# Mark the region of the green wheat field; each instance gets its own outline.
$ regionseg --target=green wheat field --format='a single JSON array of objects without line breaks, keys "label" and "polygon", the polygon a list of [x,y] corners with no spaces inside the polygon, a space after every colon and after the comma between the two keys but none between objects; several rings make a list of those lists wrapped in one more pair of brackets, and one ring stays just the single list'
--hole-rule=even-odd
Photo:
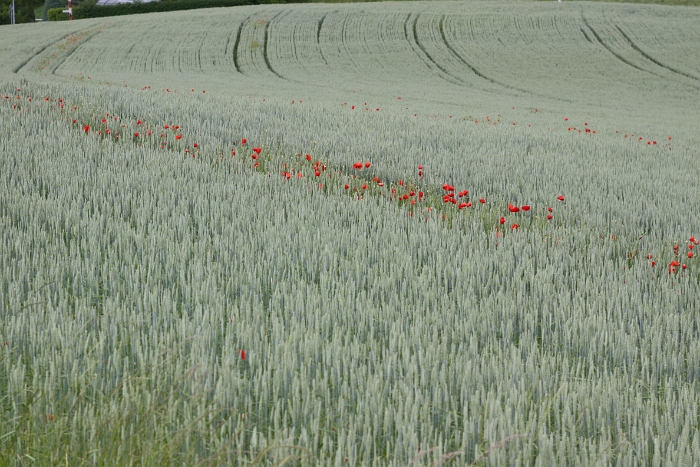
[{"label": "green wheat field", "polygon": [[0,28],[0,466],[700,466],[700,241],[700,9],[686,6],[505,0],[247,6]]}]

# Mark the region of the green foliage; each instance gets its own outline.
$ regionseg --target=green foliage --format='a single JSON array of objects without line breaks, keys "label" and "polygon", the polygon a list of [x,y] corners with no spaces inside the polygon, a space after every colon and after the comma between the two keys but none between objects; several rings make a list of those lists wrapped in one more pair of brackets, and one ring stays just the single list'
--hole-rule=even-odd
[{"label": "green foliage", "polygon": [[[257,4],[270,3],[276,3],[276,0],[178,0],[176,1],[170,1],[138,2],[127,4],[122,4],[107,6],[100,6],[92,4],[75,7],[73,8],[73,19],[80,19],[115,16],[172,11],[177,11],[208,8],[228,7]],[[51,21],[58,21],[67,20],[67,15],[62,13],[61,9],[54,9],[48,11],[48,19]]]},{"label": "green foliage", "polygon": [[[35,21],[34,12],[35,0],[15,0],[16,16],[16,23],[32,23]],[[10,7],[12,3],[12,0],[0,0],[0,25],[6,25],[10,24]]]},{"label": "green foliage", "polygon": [[[48,14],[50,10],[55,9],[63,9],[64,5],[67,3],[62,0],[45,0],[43,12],[43,21],[49,21],[49,16]],[[65,16],[67,15],[62,15]]]}]

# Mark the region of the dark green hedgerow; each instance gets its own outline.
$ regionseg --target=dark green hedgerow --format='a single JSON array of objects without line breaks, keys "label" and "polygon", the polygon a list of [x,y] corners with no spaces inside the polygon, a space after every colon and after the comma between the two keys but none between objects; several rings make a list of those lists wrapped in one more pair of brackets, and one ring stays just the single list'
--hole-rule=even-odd
[{"label": "dark green hedgerow", "polygon": [[[98,6],[94,4],[87,4],[73,8],[73,19],[80,19],[115,16],[160,12],[187,10],[206,8],[227,7],[273,3],[285,3],[284,1],[270,0],[197,0],[169,1],[165,0],[145,3],[140,2],[127,4],[121,4],[109,6]],[[60,8],[53,8],[48,11],[48,17],[49,21],[62,21],[68,19],[68,15],[63,13],[64,7]]]}]

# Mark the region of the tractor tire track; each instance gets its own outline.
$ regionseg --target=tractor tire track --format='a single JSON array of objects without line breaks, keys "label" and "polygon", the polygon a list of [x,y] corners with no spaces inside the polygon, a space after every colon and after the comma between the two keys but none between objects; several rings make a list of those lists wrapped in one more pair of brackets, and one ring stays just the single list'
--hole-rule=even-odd
[{"label": "tractor tire track", "polygon": [[448,42],[444,29],[444,23],[445,15],[443,15],[440,20],[439,25],[440,34],[443,42],[449,53],[453,56],[475,74],[476,76],[493,84],[504,87],[508,89],[518,91],[527,94],[533,94],[532,92],[503,83],[493,79],[483,74],[459,54],[455,50]]},{"label": "tractor tire track", "polygon": [[233,32],[231,32],[227,37],[224,50],[224,57],[227,57],[228,55],[228,49],[230,42],[232,35],[233,37]]},{"label": "tractor tire track", "polygon": [[245,76],[240,67],[238,56],[238,52],[240,45],[242,30],[244,26],[253,15],[253,14],[248,16],[239,24],[233,48],[233,59],[234,67],[238,73]]},{"label": "tractor tire track", "polygon": [[73,47],[62,57],[57,62],[51,69],[51,74],[56,76],[56,70],[67,61],[68,58],[77,50],[91,40],[101,32],[100,30],[94,32],[88,36],[86,36],[84,40],[77,44]]},{"label": "tractor tire track", "polygon": [[413,41],[423,53],[424,57],[433,65],[428,67],[434,71],[435,67],[443,73],[437,73],[440,77],[453,84],[460,86],[464,86],[468,84],[458,77],[453,76],[450,72],[437,63],[429,54],[425,48],[420,42],[418,38],[417,27],[417,22],[421,14],[415,14],[411,27]]},{"label": "tractor tire track", "polygon": [[404,23],[404,34],[406,42],[409,44],[413,52],[417,55],[430,71],[433,71],[433,67],[430,66],[430,62],[425,59],[415,48],[412,41],[409,38],[409,33],[408,31],[410,19],[413,14],[408,14]]},{"label": "tractor tire track", "polygon": [[620,61],[631,67],[643,72],[651,74],[655,76],[660,77],[659,75],[648,70],[642,68],[629,61],[621,55],[615,52],[611,47],[606,44],[595,30],[591,27],[586,18],[582,14],[582,20],[587,29],[590,31],[595,38],[606,50]]},{"label": "tractor tire track", "polygon": [[[354,58],[347,45],[351,41],[347,40],[348,34],[348,21],[353,16],[346,14],[344,17],[341,28],[341,39],[338,50],[341,55],[352,64],[354,70],[360,69],[357,62]],[[343,54],[340,48],[342,46],[345,53]]]},{"label": "tractor tire track", "polygon": [[[324,22],[329,13],[326,13],[319,19],[316,34],[316,41],[321,57],[326,65],[327,66],[328,66],[328,62],[323,52],[322,48],[320,44],[320,39],[321,31]],[[332,13],[336,13],[337,11],[336,12],[332,12]]]},{"label": "tractor tire track", "polygon": [[273,68],[269,59],[268,49],[269,39],[269,32],[270,24],[278,17],[283,13],[281,12],[274,16],[266,23],[264,33],[263,56],[266,65],[269,71],[281,79],[287,81],[291,81],[279,73]]},{"label": "tractor tire track", "polygon": [[37,57],[47,49],[53,45],[55,45],[73,34],[80,33],[81,31],[74,32],[68,33],[62,36],[57,40],[53,42],[49,43],[33,54],[28,58],[13,69],[13,73],[17,74],[30,62]]},{"label": "tractor tire track", "polygon": [[591,43],[593,43],[593,42],[588,35],[585,30],[581,27],[580,30],[584,36],[587,41]]},{"label": "tractor tire track", "polygon": [[197,62],[199,70],[202,72],[204,71],[202,67],[201,56],[202,49],[205,42],[206,41],[207,33],[205,32],[203,37],[202,38],[201,42],[198,47],[196,53]]},{"label": "tractor tire track", "polygon": [[629,45],[636,51],[646,59],[654,64],[671,72],[694,80],[696,81],[700,81],[700,78],[672,67],[664,64],[660,62],[645,52],[640,48],[631,39],[618,25],[616,28]]}]

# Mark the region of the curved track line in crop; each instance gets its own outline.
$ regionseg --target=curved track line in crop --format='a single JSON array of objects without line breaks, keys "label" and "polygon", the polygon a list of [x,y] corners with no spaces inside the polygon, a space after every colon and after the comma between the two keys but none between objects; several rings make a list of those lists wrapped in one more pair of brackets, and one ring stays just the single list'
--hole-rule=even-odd
[{"label": "curved track line in crop", "polygon": [[224,50],[224,55],[225,57],[228,56],[228,49],[231,37],[232,37],[233,33],[232,31],[227,37]]},{"label": "curved track line in crop", "polygon": [[429,70],[433,71],[433,67],[431,66],[429,61],[424,58],[416,49],[414,45],[412,40],[409,38],[409,34],[408,30],[409,28],[409,24],[412,14],[408,14],[404,23],[404,33],[405,39],[409,44],[414,53],[419,57]]},{"label": "curved track line in crop", "polygon": [[[454,84],[461,86],[465,86],[466,83],[458,77],[451,75],[450,72],[438,64],[429,54],[425,48],[420,42],[418,38],[417,27],[417,22],[421,14],[415,14],[412,25],[413,40],[420,49],[431,64],[443,73],[438,73],[438,76]],[[445,75],[451,79],[446,78],[444,75]]]},{"label": "curved track line in crop", "polygon": [[318,25],[316,33],[316,43],[320,45],[320,36],[322,27],[325,20],[329,13],[325,13],[318,21]]},{"label": "curved track line in crop", "polygon": [[470,63],[459,54],[455,50],[448,41],[444,29],[444,20],[446,15],[443,15],[439,22],[439,30],[443,43],[449,52],[453,56],[470,70],[478,77],[496,85],[504,87],[508,89],[515,90],[527,94],[533,94],[532,92],[506,84],[493,79],[485,75],[478,70]]},{"label": "curved track line in crop", "polygon": [[347,44],[350,42],[348,32],[348,22],[352,15],[345,14],[343,19],[341,28],[340,43],[338,46],[340,51],[341,44],[345,52],[343,57],[347,60],[352,64],[354,70],[360,69],[357,62],[353,56],[350,52]]},{"label": "curved track line in crop", "polygon": [[98,30],[89,35],[83,40],[78,43],[67,52],[64,56],[60,57],[56,64],[53,67],[51,74],[56,76],[56,71],[76,50],[95,37],[100,31]]},{"label": "curved track line in crop", "polygon": [[253,15],[251,14],[241,21],[238,27],[234,44],[233,51],[233,60],[234,66],[237,72],[243,75],[246,75],[242,71],[238,59],[238,51],[240,44],[241,36],[243,27],[247,22]]},{"label": "curved track line in crop", "polygon": [[621,55],[615,52],[611,47],[606,44],[595,30],[591,27],[586,18],[582,14],[582,20],[584,24],[592,34],[595,38],[608,52],[614,56],[619,60],[627,65],[632,67],[640,71],[658,76],[657,74],[642,68],[629,61]]},{"label": "curved track line in crop", "polygon": [[288,81],[290,81],[280,74],[273,68],[269,59],[268,50],[269,36],[269,32],[270,24],[278,17],[283,13],[280,12],[268,21],[265,25],[264,35],[263,54],[264,60],[267,67],[271,72],[281,79]]},{"label": "curved track line in crop", "polygon": [[18,74],[21,69],[25,67],[32,60],[37,57],[47,49],[53,45],[55,45],[67,38],[73,34],[79,33],[83,31],[74,32],[68,33],[62,36],[58,40],[49,43],[33,54],[28,58],[13,69],[13,74]]},{"label": "curved track line in crop", "polygon": [[646,59],[654,64],[671,72],[694,80],[696,81],[700,81],[700,78],[672,67],[664,64],[660,62],[645,52],[640,48],[631,39],[618,25],[616,28],[620,33],[624,39],[628,42],[631,47]]},{"label": "curved track line in crop", "polygon": [[580,29],[580,30],[584,36],[587,41],[591,43],[593,43],[593,42],[590,38],[582,26]]},{"label": "curved track line in crop", "polygon": [[207,34],[207,32],[205,32],[203,37],[202,38],[201,43],[197,49],[196,53],[197,61],[198,66],[199,70],[203,72],[201,57],[202,48],[206,40]]},{"label": "curved track line in crop", "polygon": [[329,13],[326,13],[319,19],[316,34],[316,42],[318,46],[321,57],[326,65],[328,65],[328,63],[326,59],[321,46],[320,45],[320,39],[321,31],[324,22]]}]

